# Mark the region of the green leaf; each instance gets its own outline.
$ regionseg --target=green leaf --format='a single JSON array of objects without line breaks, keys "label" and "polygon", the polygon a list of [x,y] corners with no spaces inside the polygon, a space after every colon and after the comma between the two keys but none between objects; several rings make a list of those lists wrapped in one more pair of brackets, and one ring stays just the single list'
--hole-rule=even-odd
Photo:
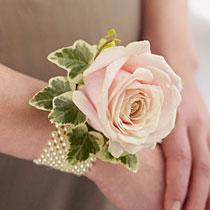
[{"label": "green leaf", "polygon": [[70,83],[67,79],[66,77],[58,76],[57,77],[51,78],[49,81],[49,86],[44,88],[39,92],[33,96],[33,97],[29,102],[29,104],[39,109],[47,111],[52,110],[52,104],[53,98],[62,94],[66,92],[68,92],[75,89],[75,85]]},{"label": "green leaf", "polygon": [[90,156],[90,154],[96,154],[99,150],[100,152],[100,147],[99,143],[103,137],[103,136],[96,132],[92,131],[89,132],[87,127],[84,125],[77,127],[76,128],[72,130],[72,132],[68,134],[69,138],[70,146],[69,152],[67,156],[67,160],[73,165],[79,162],[81,162],[87,160]]},{"label": "green leaf", "polygon": [[111,153],[108,150],[108,144],[106,144],[101,151],[97,153],[96,157],[102,160],[102,161],[109,162],[116,164],[120,164],[132,171],[136,173],[138,170],[138,163],[139,163],[137,155],[129,154],[130,153],[125,153],[121,156],[118,158],[113,157]]},{"label": "green leaf", "polygon": [[116,29],[110,29],[107,34],[106,37],[108,38],[112,36],[114,36],[115,39],[117,36],[117,34],[115,30]]},{"label": "green leaf", "polygon": [[93,62],[94,56],[96,53],[96,46],[92,46],[82,40],[79,40],[75,42],[73,46],[68,47],[57,50],[48,56],[48,60],[54,63],[60,67],[68,71],[68,75],[70,79],[70,80],[74,80],[76,83],[80,81],[82,79],[82,75],[83,73],[90,65]]},{"label": "green leaf", "polygon": [[72,99],[72,91],[70,91],[54,98],[53,103],[53,108],[48,117],[49,119],[52,123],[63,124],[71,124],[75,126],[82,123],[86,122],[86,117],[73,102]]}]

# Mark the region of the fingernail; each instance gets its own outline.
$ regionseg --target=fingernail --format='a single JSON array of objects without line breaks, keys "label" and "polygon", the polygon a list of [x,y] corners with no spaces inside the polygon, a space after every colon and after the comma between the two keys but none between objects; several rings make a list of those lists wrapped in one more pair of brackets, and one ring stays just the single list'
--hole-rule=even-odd
[{"label": "fingernail", "polygon": [[171,209],[169,210],[181,210],[181,202],[180,201],[176,201],[173,205]]}]

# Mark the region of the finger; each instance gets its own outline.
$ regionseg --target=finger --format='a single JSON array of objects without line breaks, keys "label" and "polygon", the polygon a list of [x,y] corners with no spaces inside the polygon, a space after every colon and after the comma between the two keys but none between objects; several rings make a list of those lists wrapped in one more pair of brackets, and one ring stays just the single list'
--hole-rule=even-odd
[{"label": "finger", "polygon": [[186,197],[190,177],[191,165],[191,155],[186,126],[184,122],[177,120],[175,128],[167,138],[163,140],[163,144],[162,145],[163,149],[166,159],[166,188],[164,204],[165,210],[170,210],[174,208],[179,210],[184,202]]},{"label": "finger", "polygon": [[208,202],[207,200],[206,210],[210,210],[210,191],[209,189]]},{"label": "finger", "polygon": [[[206,210],[210,210],[210,189],[209,187],[209,192],[208,199],[206,207]],[[209,148],[209,152],[210,150],[210,133],[208,138]],[[209,161],[210,161],[210,160],[209,159]]]},{"label": "finger", "polygon": [[192,176],[190,181],[190,185],[189,189],[188,196],[186,203],[186,210],[204,210],[206,205],[206,203],[208,196],[210,184],[210,157],[208,145],[208,142],[206,125],[200,125],[196,123],[197,124],[195,124],[189,128],[189,132],[190,142],[192,154]]}]

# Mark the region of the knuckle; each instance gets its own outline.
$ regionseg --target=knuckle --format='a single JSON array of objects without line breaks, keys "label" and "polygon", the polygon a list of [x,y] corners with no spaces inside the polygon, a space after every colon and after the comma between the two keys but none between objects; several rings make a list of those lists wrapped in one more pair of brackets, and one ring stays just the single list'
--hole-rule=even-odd
[{"label": "knuckle", "polygon": [[210,178],[210,163],[206,161],[200,161],[195,164],[195,168],[198,170],[204,175]]},{"label": "knuckle", "polygon": [[203,128],[207,128],[209,125],[209,119],[205,116],[200,115],[198,116],[197,116],[195,120],[196,120],[198,126]]},{"label": "knuckle", "polygon": [[186,166],[190,166],[191,164],[191,154],[190,156],[189,152],[185,151],[184,149],[180,149],[180,150],[175,153],[177,154],[174,154],[173,159],[178,162]]}]

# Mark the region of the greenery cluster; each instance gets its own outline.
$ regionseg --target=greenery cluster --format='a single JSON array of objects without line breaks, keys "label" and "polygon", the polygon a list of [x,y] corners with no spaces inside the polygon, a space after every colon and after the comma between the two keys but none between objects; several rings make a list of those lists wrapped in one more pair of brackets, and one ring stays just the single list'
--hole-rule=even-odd
[{"label": "greenery cluster", "polygon": [[51,123],[62,125],[68,125],[72,128],[68,135],[70,146],[67,159],[69,163],[73,165],[86,160],[92,155],[94,155],[98,158],[104,161],[123,165],[132,171],[137,172],[138,160],[136,155],[128,154],[124,154],[118,158],[114,158],[108,150],[109,141],[104,135],[87,124],[87,118],[72,101],[72,95],[73,91],[78,90],[83,83],[83,72],[89,67],[99,54],[106,48],[115,46],[115,42],[119,42],[117,35],[114,29],[110,29],[106,37],[101,39],[98,46],[89,44],[83,40],[79,40],[74,43],[73,46],[63,48],[49,54],[48,60],[67,71],[67,77],[59,76],[50,79],[47,87],[43,88],[41,91],[34,95],[29,104],[41,110],[48,111],[50,112],[48,116]]}]

